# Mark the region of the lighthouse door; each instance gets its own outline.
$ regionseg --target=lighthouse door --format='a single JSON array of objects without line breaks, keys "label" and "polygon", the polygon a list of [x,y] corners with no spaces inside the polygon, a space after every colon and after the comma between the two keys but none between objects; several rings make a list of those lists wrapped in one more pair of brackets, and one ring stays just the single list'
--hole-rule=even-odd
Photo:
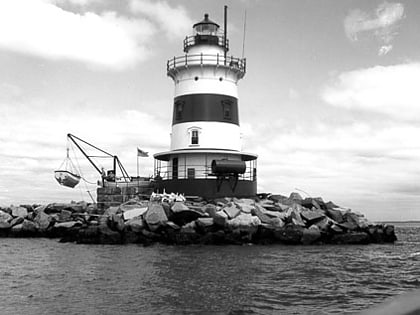
[{"label": "lighthouse door", "polygon": [[172,163],[172,179],[178,179],[178,158],[173,158]]}]

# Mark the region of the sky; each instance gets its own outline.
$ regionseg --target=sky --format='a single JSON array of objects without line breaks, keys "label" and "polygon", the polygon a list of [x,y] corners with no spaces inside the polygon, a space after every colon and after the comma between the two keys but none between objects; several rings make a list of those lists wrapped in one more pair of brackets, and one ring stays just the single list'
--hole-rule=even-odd
[{"label": "sky", "polygon": [[[309,0],[231,0],[170,0],[0,0],[0,205],[79,201],[90,201],[87,190],[95,197],[96,182],[100,176],[71,145],[70,155],[86,180],[73,189],[58,185],[53,176],[66,156],[67,133],[71,133],[119,157],[130,175],[136,176],[138,163],[141,176],[153,175],[153,154],[169,150],[174,85],[166,74],[166,60],[183,54],[183,39],[192,33],[192,26],[208,13],[211,19],[223,26],[223,6],[228,5],[228,34],[230,41],[230,55],[247,58],[247,74],[239,83],[239,107],[244,151],[258,154],[258,191],[288,195],[295,190],[305,197],[318,197],[361,212],[372,220],[420,220],[420,41],[417,33],[420,28],[420,5],[419,1]],[[136,159],[136,147],[149,152],[149,157]],[[109,169],[109,160],[102,159],[99,165]]]}]

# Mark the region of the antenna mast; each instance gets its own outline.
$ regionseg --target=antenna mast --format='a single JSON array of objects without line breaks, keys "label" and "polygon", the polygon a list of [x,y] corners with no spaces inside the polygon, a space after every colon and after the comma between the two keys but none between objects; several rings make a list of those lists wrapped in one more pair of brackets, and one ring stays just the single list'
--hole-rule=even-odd
[{"label": "antenna mast", "polygon": [[224,7],[224,63],[226,66],[227,59],[226,61],[227,55],[227,8],[228,8],[226,4]]},{"label": "antenna mast", "polygon": [[242,59],[244,58],[245,46],[246,31],[246,27],[247,13],[246,8],[244,14],[244,18],[243,35],[243,40],[242,55]]}]

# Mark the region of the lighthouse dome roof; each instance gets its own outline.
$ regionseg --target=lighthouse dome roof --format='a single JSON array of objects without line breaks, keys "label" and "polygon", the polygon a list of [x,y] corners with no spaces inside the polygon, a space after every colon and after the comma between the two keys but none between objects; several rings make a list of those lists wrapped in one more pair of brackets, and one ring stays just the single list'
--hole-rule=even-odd
[{"label": "lighthouse dome roof", "polygon": [[207,13],[205,14],[204,15],[204,19],[201,21],[193,25],[193,28],[196,28],[197,26],[208,25],[212,25],[216,27],[217,28],[219,28],[219,25],[213,21],[209,19],[209,15]]}]

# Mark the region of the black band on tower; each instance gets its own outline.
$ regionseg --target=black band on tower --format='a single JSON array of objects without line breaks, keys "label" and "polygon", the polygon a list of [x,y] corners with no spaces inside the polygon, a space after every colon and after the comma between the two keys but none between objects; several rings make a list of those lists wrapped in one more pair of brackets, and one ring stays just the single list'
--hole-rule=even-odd
[{"label": "black band on tower", "polygon": [[212,121],[230,123],[235,124],[239,126],[238,107],[238,102],[237,98],[231,96],[218,94],[192,94],[188,95],[177,96],[174,100],[173,125],[180,123],[196,121]]}]

